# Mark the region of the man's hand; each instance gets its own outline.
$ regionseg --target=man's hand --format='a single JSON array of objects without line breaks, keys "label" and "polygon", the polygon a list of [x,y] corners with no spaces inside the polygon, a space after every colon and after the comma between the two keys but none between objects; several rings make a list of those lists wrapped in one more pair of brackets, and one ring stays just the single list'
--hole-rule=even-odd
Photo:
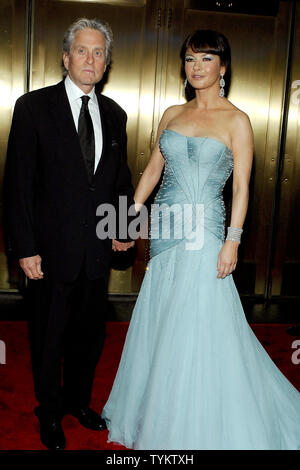
[{"label": "man's hand", "polygon": [[25,274],[28,278],[36,280],[44,278],[43,277],[43,273],[41,270],[41,264],[42,258],[38,255],[36,255],[31,257],[21,258],[19,259],[19,263]]},{"label": "man's hand", "polygon": [[113,239],[112,242],[112,250],[115,251],[127,251],[127,249],[133,247],[135,242],[134,241],[130,242],[120,242],[116,240]]}]

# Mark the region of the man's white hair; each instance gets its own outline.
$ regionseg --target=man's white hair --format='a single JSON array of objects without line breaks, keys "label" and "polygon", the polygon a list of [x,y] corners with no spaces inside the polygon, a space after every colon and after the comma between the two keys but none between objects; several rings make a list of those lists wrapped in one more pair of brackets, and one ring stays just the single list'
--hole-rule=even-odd
[{"label": "man's white hair", "polygon": [[102,33],[105,39],[106,45],[105,51],[106,59],[107,66],[111,60],[111,54],[113,38],[113,34],[109,24],[98,19],[94,18],[95,19],[80,18],[70,25],[68,29],[65,33],[63,41],[63,52],[69,54],[75,35],[78,30],[82,30],[87,28],[96,30]]}]

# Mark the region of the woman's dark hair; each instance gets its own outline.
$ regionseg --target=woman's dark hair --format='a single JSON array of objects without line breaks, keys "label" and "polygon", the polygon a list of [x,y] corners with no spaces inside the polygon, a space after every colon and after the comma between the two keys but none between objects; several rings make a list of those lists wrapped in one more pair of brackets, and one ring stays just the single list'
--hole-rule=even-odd
[{"label": "woman's dark hair", "polygon": [[[186,52],[189,46],[195,52],[204,52],[219,55],[221,64],[227,68],[224,76],[225,82],[225,94],[227,97],[231,73],[231,51],[229,43],[227,39],[223,34],[213,30],[197,30],[187,37],[182,46],[180,53],[182,64],[182,75],[185,80],[185,58]],[[187,99],[190,100],[195,97],[195,90],[188,82],[185,90]]]}]

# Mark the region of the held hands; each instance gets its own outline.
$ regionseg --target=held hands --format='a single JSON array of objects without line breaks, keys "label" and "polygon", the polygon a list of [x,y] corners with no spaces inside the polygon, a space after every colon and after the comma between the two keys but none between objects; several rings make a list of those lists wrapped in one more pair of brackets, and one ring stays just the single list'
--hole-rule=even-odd
[{"label": "held hands", "polygon": [[[41,269],[41,264],[42,258],[38,255],[30,257],[22,258],[19,259],[19,264],[22,269],[27,277],[34,280],[43,279],[44,275]],[[112,249],[115,251],[126,251],[134,245],[135,241],[129,242],[119,242],[116,240],[112,240]]]},{"label": "held hands", "polygon": [[236,267],[238,258],[237,254],[239,242],[228,240],[226,240],[221,249],[218,258],[217,268],[218,272],[217,278],[224,278],[228,275],[232,273],[232,272]]},{"label": "held hands", "polygon": [[127,251],[129,247],[130,248],[133,247],[135,242],[134,241],[130,242],[120,242],[116,240],[113,239],[112,242],[112,250],[115,251]]},{"label": "held hands", "polygon": [[41,269],[41,264],[42,258],[38,255],[36,255],[31,257],[21,258],[19,259],[19,263],[25,274],[28,278],[36,280],[44,278],[43,277],[43,273]]}]

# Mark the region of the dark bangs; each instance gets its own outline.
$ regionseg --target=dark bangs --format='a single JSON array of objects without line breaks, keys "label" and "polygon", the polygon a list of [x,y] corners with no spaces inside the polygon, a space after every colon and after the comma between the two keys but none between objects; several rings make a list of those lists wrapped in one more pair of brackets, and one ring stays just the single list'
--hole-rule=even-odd
[{"label": "dark bangs", "polygon": [[180,55],[182,62],[184,68],[186,51],[190,46],[193,52],[204,52],[219,55],[221,61],[221,65],[225,65],[226,69],[230,68],[231,58],[231,52],[229,44],[227,38],[223,34],[213,30],[197,30],[192,34],[187,37],[184,42],[181,49]]}]

